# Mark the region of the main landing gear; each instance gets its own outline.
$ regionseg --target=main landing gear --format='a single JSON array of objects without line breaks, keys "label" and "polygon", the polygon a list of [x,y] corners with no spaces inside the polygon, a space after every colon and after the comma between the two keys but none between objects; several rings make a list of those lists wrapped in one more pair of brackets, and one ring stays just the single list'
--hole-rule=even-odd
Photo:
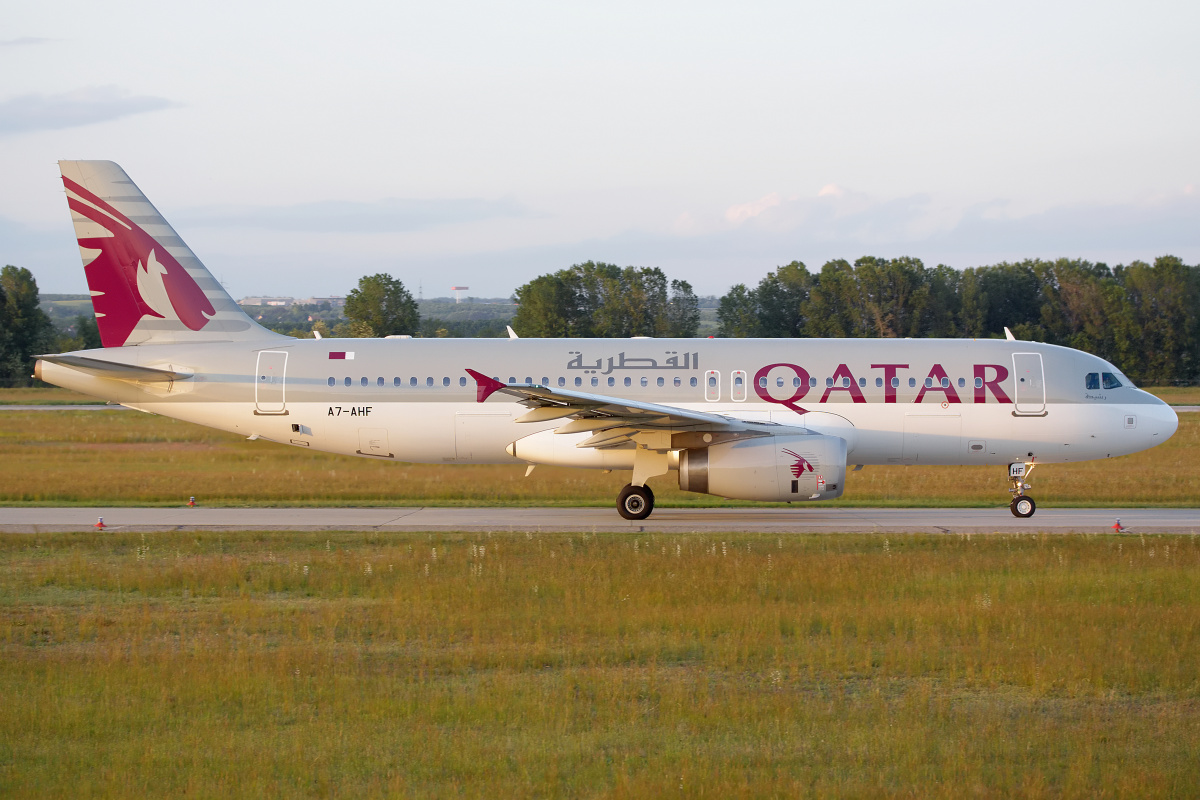
[{"label": "main landing gear", "polygon": [[617,510],[622,517],[629,520],[642,520],[647,518],[652,512],[654,505],[654,496],[649,486],[636,486],[629,484],[624,487],[619,494],[617,502]]},{"label": "main landing gear", "polygon": [[1029,518],[1036,512],[1036,503],[1032,497],[1026,496],[1024,491],[1033,488],[1025,481],[1036,465],[1032,461],[1022,463],[1013,463],[1009,465],[1009,479],[1011,487],[1009,491],[1013,498],[1010,504],[1010,509],[1013,515],[1020,518]]}]

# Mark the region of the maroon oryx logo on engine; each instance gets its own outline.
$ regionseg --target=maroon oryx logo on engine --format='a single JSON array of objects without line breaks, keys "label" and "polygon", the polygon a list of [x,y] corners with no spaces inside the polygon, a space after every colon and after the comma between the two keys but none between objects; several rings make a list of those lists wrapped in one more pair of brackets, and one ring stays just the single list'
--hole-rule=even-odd
[{"label": "maroon oryx logo on engine", "polygon": [[815,472],[813,465],[802,456],[790,450],[785,449],[783,452],[795,459],[791,469],[794,478],[800,478],[804,472]]}]

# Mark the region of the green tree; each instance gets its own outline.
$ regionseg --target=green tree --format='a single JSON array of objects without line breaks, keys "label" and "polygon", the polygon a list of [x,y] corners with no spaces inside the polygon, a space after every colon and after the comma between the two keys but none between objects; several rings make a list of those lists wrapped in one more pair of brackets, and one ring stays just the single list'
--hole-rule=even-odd
[{"label": "green tree", "polygon": [[28,269],[7,265],[0,272],[0,384],[10,386],[28,386],[32,384],[32,355],[55,351],[57,342],[57,334],[49,318],[39,306],[39,295],[36,281]]},{"label": "green tree", "polygon": [[56,349],[61,352],[89,349],[97,349],[103,346],[100,337],[97,324],[94,316],[79,314],[67,330],[59,334]]},{"label": "green tree", "polygon": [[857,280],[852,266],[843,259],[826,262],[815,279],[805,313],[806,320],[805,332],[808,337],[857,337],[865,335],[867,328],[860,312]]},{"label": "green tree", "polygon": [[748,291],[744,284],[737,284],[720,300],[718,309],[719,335],[731,337],[798,337],[804,334],[805,310],[814,281],[803,262],[794,261],[767,274],[754,289]]},{"label": "green tree", "polygon": [[677,338],[688,338],[697,336],[700,318],[699,302],[689,282],[680,280],[671,280],[671,294],[666,313],[667,328],[666,336]]},{"label": "green tree", "polygon": [[528,337],[610,337],[694,335],[699,323],[698,301],[687,281],[670,281],[661,269],[653,267],[620,267],[602,262],[588,261],[557,272],[540,276],[515,291],[519,308],[511,324],[520,335]]},{"label": "green tree", "polygon": [[753,296],[744,284],[739,283],[734,285],[725,295],[720,298],[717,312],[718,324],[718,335],[722,337],[745,338],[758,336],[759,326],[758,309]]},{"label": "green tree", "polygon": [[350,321],[348,328],[352,336],[363,337],[414,334],[418,330],[420,318],[417,303],[400,281],[387,274],[360,277],[358,287],[347,294],[345,312]]}]

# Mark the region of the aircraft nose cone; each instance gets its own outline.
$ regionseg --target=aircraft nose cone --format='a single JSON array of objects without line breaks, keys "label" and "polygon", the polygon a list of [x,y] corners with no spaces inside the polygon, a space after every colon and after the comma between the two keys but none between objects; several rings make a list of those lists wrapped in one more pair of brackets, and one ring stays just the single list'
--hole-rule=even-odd
[{"label": "aircraft nose cone", "polygon": [[1174,410],[1164,402],[1159,405],[1152,406],[1148,416],[1149,427],[1154,439],[1154,444],[1158,444],[1172,437],[1178,429],[1178,416]]}]

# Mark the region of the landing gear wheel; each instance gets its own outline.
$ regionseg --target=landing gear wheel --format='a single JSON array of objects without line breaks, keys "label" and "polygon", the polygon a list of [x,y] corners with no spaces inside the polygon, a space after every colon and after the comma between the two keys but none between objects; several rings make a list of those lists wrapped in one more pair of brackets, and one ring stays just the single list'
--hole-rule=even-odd
[{"label": "landing gear wheel", "polygon": [[618,495],[617,510],[622,517],[629,520],[642,520],[647,518],[652,512],[654,505],[654,495],[648,486],[635,486],[631,484],[625,486]]},{"label": "landing gear wheel", "polygon": [[1010,507],[1012,514],[1017,517],[1024,518],[1032,517],[1036,509],[1036,504],[1032,497],[1023,495],[1019,495],[1012,500]]}]

